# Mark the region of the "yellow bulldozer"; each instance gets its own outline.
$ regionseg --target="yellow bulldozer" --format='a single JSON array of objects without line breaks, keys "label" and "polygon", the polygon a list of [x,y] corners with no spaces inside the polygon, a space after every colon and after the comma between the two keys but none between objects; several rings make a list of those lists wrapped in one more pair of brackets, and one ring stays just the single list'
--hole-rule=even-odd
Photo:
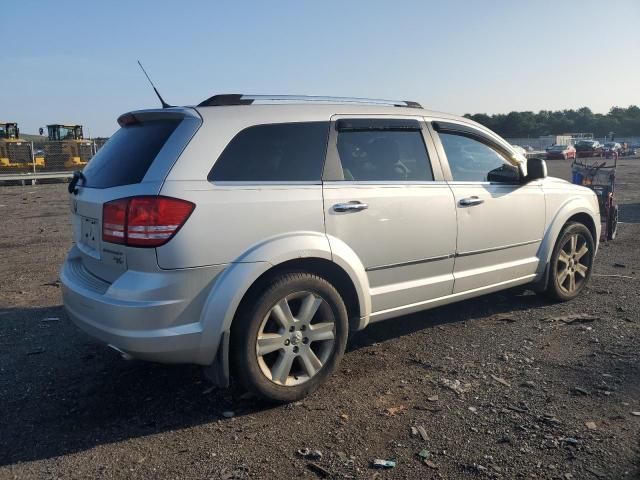
[{"label": "yellow bulldozer", "polygon": [[[18,124],[15,122],[6,122],[0,121],[0,171],[32,171],[33,165],[31,151],[31,145],[20,138]],[[37,167],[44,167],[44,159],[40,159],[40,161],[35,163]]]},{"label": "yellow bulldozer", "polygon": [[80,169],[87,164],[93,153],[91,142],[84,139],[82,125],[70,124],[51,124],[47,125],[48,137],[48,141],[44,146],[43,152],[35,157],[36,163],[41,159],[46,162],[46,166],[47,170],[71,169]]}]

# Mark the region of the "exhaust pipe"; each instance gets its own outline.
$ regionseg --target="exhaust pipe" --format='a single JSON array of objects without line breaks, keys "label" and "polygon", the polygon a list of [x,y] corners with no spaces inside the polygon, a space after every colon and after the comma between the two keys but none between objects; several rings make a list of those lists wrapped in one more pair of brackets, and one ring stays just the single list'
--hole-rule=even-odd
[{"label": "exhaust pipe", "polygon": [[119,348],[111,344],[106,345],[119,353],[123,359],[129,361],[134,359],[134,357],[128,353],[123,351]]}]

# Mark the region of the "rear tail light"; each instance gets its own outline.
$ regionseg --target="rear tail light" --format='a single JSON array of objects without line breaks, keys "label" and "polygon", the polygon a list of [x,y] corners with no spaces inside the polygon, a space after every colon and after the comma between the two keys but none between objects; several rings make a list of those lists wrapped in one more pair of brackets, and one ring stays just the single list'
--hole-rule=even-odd
[{"label": "rear tail light", "polygon": [[103,204],[103,221],[102,225],[103,233],[103,240],[108,242],[115,243],[125,244],[126,240],[125,236],[127,211],[128,207],[129,199],[120,199]]},{"label": "rear tail light", "polygon": [[103,207],[103,232],[102,239],[107,242],[142,247],[156,247],[164,244],[170,240],[184,224],[196,206],[192,202],[168,197],[152,196],[138,196],[120,199],[105,203]]}]

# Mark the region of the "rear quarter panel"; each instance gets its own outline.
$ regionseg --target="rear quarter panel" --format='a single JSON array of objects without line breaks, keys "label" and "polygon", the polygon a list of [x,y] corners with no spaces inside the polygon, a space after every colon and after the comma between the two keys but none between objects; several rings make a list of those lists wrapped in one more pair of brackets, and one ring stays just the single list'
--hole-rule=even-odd
[{"label": "rear quarter panel", "polygon": [[[278,182],[265,183],[247,182],[208,182],[207,177],[216,160],[236,134],[251,126],[270,123],[316,121],[329,121],[330,110],[298,109],[294,115],[284,110],[265,105],[247,107],[212,107],[198,109],[204,123],[170,171],[161,190],[161,194],[188,200],[196,204],[196,208],[186,223],[171,241],[157,249],[158,265],[163,269],[186,268],[237,262],[253,248],[267,239],[293,232],[306,232],[325,233],[321,182],[292,183]],[[266,258],[254,261],[271,261]]]},{"label": "rear quarter panel", "polygon": [[[187,268],[241,261],[243,256],[255,246],[269,238],[297,231],[324,233],[324,223],[321,185],[308,185],[286,186],[281,185],[227,186],[214,185],[205,181],[173,181],[165,183],[161,194],[185,199],[195,203],[196,207],[186,223],[171,241],[157,249],[158,265],[164,269]],[[270,261],[269,257],[254,261]]]}]

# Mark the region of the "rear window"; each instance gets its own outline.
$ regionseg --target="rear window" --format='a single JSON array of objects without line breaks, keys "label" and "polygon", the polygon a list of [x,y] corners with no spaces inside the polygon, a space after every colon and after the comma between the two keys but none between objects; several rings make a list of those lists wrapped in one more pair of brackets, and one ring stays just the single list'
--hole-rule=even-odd
[{"label": "rear window", "polygon": [[215,163],[208,176],[208,181],[246,181],[259,182],[263,181],[278,182],[320,181],[325,157],[329,126],[329,122],[299,122],[295,123],[268,124],[252,126],[241,131],[230,142]]},{"label": "rear window", "polygon": [[83,171],[86,178],[85,186],[93,188],[108,188],[125,185],[140,183],[157,155],[181,120],[154,120],[126,126],[119,129],[105,144],[90,161]]}]

